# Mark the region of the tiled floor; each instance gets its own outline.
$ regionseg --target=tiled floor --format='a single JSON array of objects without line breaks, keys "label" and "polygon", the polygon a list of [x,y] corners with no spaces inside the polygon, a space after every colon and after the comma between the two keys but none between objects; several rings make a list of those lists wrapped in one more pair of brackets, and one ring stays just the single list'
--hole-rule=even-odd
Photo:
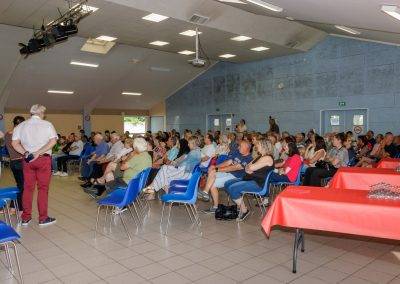
[{"label": "tiled floor", "polygon": [[[260,218],[258,210],[244,223],[216,221],[212,215],[201,215],[203,226],[203,237],[191,228],[189,220],[182,207],[174,207],[172,225],[167,237],[160,234],[159,222],[160,218],[160,202],[154,202],[142,229],[136,231],[134,224],[129,223],[133,239],[129,241],[119,223],[110,232],[108,228],[95,239],[93,231],[96,212],[95,202],[82,192],[75,177],[56,177],[52,179],[50,197],[50,214],[57,218],[57,224],[46,228],[39,228],[34,221],[26,228],[17,228],[22,235],[21,244],[18,246],[25,283],[191,283],[305,283],[400,283],[400,243],[396,242],[369,241],[364,239],[344,238],[306,233],[306,252],[300,255],[297,274],[291,273],[291,260],[293,232],[275,230],[268,241],[260,229]],[[0,283],[13,283],[17,282],[0,263]],[[0,186],[11,185],[12,181],[9,171],[5,170],[0,182]],[[207,204],[200,202],[199,206],[204,208]],[[2,258],[4,264],[4,252]]]}]

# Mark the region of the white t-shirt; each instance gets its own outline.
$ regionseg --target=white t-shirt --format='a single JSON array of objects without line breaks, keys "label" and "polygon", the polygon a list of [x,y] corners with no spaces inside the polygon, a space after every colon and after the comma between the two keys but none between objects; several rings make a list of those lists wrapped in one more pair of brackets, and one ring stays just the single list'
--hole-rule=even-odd
[{"label": "white t-shirt", "polygon": [[208,167],[208,166],[210,162],[212,157],[213,158],[215,156],[216,152],[216,148],[214,144],[213,143],[209,145],[205,145],[201,150],[201,158],[206,157],[206,156],[210,158],[208,160],[201,163],[201,167]]},{"label": "white t-shirt", "polygon": [[106,156],[106,159],[115,159],[118,155],[123,149],[124,148],[124,144],[120,141],[115,142],[117,143],[112,144],[112,145],[109,152]]},{"label": "white t-shirt", "polygon": [[[22,145],[26,151],[32,153],[37,151],[48,143],[50,139],[57,138],[57,134],[55,129],[52,123],[42,119],[38,116],[33,115],[31,118],[21,123],[13,129],[13,133],[12,140],[20,140]],[[45,153],[51,154],[51,149]]]},{"label": "white t-shirt", "polygon": [[76,149],[69,152],[69,155],[74,155],[79,156],[83,150],[83,146],[84,146],[82,141],[80,140],[76,141],[75,141],[71,144],[71,148],[77,147]]}]

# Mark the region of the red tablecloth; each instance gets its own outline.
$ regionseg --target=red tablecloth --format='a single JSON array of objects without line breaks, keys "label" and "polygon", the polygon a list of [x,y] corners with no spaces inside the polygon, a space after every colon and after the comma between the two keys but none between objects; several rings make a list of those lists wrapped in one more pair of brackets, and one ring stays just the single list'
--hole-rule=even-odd
[{"label": "red tablecloth", "polygon": [[395,185],[400,185],[400,173],[399,173],[392,169],[372,168],[343,168],[338,168],[338,170],[330,182],[329,187],[338,189],[343,188],[347,189],[368,190],[370,186],[381,182],[384,182]]},{"label": "red tablecloth", "polygon": [[389,158],[385,158],[381,160],[380,160],[376,167],[376,168],[380,168],[395,169],[399,167],[400,167],[400,159]]},{"label": "red tablecloth", "polygon": [[280,193],[268,211],[262,222],[262,226],[267,235],[269,235],[273,226],[277,225],[295,228],[317,230],[357,235],[400,240],[400,201],[396,201],[369,199],[367,196],[368,191],[356,190],[330,189],[326,188],[298,186],[290,186]]}]

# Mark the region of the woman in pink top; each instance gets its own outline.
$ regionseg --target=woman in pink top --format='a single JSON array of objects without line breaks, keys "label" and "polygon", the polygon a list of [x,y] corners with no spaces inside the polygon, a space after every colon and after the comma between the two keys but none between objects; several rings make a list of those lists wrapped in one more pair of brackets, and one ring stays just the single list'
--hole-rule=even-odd
[{"label": "woman in pink top", "polygon": [[288,156],[281,169],[280,174],[272,172],[270,176],[270,182],[295,182],[297,178],[301,168],[302,164],[302,160],[296,145],[291,139],[285,139],[282,145],[284,151]]}]

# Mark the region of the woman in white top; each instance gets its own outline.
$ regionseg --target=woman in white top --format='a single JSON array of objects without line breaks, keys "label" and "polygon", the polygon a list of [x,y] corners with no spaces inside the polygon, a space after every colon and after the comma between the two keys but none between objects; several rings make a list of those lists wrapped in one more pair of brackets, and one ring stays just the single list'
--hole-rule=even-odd
[{"label": "woman in white top", "polygon": [[326,146],[324,138],[320,137],[321,136],[316,136],[314,140],[315,140],[315,146],[312,146],[312,144],[310,144],[313,149],[312,154],[312,155],[307,156],[307,151],[310,148],[307,148],[306,153],[306,161],[309,167],[315,167],[316,162],[320,161],[325,159],[326,155]]},{"label": "woman in white top", "polygon": [[237,132],[239,133],[243,133],[247,131],[247,127],[244,119],[241,119],[238,125],[237,126]]},{"label": "woman in white top", "polygon": [[230,147],[229,146],[231,142],[228,138],[227,135],[223,134],[224,135],[220,135],[217,147],[216,148],[216,155],[228,155],[230,151]]}]

